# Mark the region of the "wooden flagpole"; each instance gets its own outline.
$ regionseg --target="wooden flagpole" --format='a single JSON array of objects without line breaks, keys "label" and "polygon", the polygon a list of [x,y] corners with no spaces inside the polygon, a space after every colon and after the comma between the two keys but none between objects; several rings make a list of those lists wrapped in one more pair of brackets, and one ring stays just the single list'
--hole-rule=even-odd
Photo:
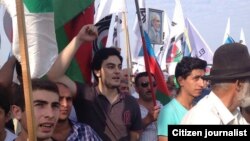
[{"label": "wooden flagpole", "polygon": [[29,141],[35,141],[37,140],[36,135],[35,121],[34,120],[33,99],[31,83],[30,71],[27,46],[27,39],[26,34],[25,19],[24,14],[23,1],[21,0],[16,0],[17,21],[18,25],[18,26],[19,46],[21,55],[21,61],[23,85],[25,100],[25,107],[27,122],[28,133],[28,137]]},{"label": "wooden flagpole", "polygon": [[143,47],[144,58],[145,66],[146,72],[147,70],[150,85],[151,93],[152,91],[152,96],[154,104],[155,106],[156,104],[156,96],[154,91],[153,90],[152,77],[150,72],[149,63],[149,55],[147,51],[146,42],[145,43],[144,31],[142,25],[141,17],[140,12],[138,1],[139,0],[135,0],[136,10],[137,15],[138,19],[139,26],[140,30],[141,36]]},{"label": "wooden flagpole", "polygon": [[129,91],[130,92],[131,92],[132,80],[131,76],[132,64],[131,52],[130,43],[128,31],[127,24],[127,20],[126,20],[127,18],[125,12],[122,12],[122,17],[123,21],[122,19],[123,22],[122,22],[125,29],[125,33],[126,45],[126,54],[127,58],[126,56],[127,61],[128,75]]}]

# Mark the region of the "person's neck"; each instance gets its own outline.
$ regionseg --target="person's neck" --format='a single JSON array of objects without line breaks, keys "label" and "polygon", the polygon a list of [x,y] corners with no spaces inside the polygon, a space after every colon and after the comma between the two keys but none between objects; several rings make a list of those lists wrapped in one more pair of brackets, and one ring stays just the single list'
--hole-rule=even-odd
[{"label": "person's neck", "polygon": [[153,100],[147,101],[144,100],[140,98],[138,99],[138,103],[148,109],[150,109],[153,105],[154,107],[154,103]]},{"label": "person's neck", "polygon": [[24,141],[28,140],[28,135],[26,131],[22,128],[21,131],[18,136],[15,140],[16,141]]},{"label": "person's neck", "polygon": [[109,101],[111,103],[112,103],[117,99],[119,94],[118,95],[118,91],[117,88],[108,88],[100,84],[99,86],[98,84],[98,89],[100,93],[106,97]]},{"label": "person's neck", "polygon": [[180,91],[178,95],[177,93],[176,100],[178,101],[188,110],[192,108],[193,107],[193,103],[194,97],[189,94],[185,93],[187,92]]},{"label": "person's neck", "polygon": [[52,136],[55,140],[59,141],[63,141],[66,140],[69,135],[72,128],[72,127],[68,119],[66,120],[59,120],[56,125],[55,129]]},{"label": "person's neck", "polygon": [[229,89],[217,89],[213,90],[214,93],[221,101],[228,109],[229,111],[233,113],[236,109],[237,109],[238,105],[237,101],[235,101],[235,95],[237,95],[233,92],[232,88],[227,88]]}]

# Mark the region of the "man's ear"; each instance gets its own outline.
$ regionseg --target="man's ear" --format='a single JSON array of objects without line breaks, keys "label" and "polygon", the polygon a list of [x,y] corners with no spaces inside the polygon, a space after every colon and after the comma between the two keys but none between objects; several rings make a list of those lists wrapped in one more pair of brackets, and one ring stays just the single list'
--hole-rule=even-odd
[{"label": "man's ear", "polygon": [[181,77],[176,78],[177,84],[179,84],[179,87],[183,86],[183,84],[184,78],[180,76]]},{"label": "man's ear", "polygon": [[12,105],[11,107],[11,111],[13,115],[13,117],[17,119],[18,120],[20,120],[22,116],[22,111],[20,107],[15,105]]},{"label": "man's ear", "polygon": [[99,78],[100,76],[100,70],[94,70],[95,75]]},{"label": "man's ear", "polygon": [[236,90],[239,91],[241,90],[244,85],[244,81],[236,80],[235,82],[236,86]]}]

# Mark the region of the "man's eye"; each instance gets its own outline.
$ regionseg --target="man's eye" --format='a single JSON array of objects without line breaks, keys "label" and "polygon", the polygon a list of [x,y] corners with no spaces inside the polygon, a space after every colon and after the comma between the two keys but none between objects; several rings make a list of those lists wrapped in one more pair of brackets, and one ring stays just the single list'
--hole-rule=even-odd
[{"label": "man's eye", "polygon": [[43,107],[45,105],[41,103],[37,103],[35,104],[34,105],[34,106],[39,107]]},{"label": "man's eye", "polygon": [[109,66],[106,68],[111,69],[115,68],[113,67],[115,66]]}]

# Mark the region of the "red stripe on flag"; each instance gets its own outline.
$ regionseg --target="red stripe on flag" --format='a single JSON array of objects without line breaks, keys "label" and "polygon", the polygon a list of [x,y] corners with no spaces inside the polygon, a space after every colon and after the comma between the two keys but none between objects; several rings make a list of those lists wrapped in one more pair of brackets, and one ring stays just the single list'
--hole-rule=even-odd
[{"label": "red stripe on flag", "polygon": [[[91,5],[73,19],[64,26],[64,28],[68,37],[69,40],[72,40],[78,33],[82,27],[84,25],[89,24],[93,24],[94,18],[94,3]],[[75,56],[75,57],[80,68],[82,74],[86,83],[91,84],[91,69],[92,51],[92,43],[85,43],[79,48]]]}]

